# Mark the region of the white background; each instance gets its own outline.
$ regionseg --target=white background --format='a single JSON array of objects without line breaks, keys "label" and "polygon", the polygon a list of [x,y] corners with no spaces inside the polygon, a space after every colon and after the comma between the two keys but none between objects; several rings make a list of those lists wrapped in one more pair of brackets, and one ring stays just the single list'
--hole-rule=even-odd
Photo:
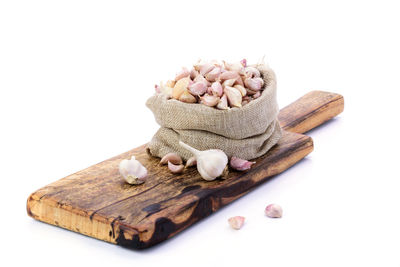
[{"label": "white background", "polygon": [[[400,59],[400,7],[394,1],[108,1],[0,1],[0,86],[1,246],[1,261],[14,265],[47,266],[148,266],[373,266],[400,266],[400,208],[399,141],[397,128],[399,121]],[[25,206],[28,195],[43,186],[84,168],[148,142],[158,127],[151,112],[145,107],[145,100],[153,94],[154,84],[172,77],[183,66],[188,66],[199,58],[237,60],[246,57],[251,64],[263,56],[278,75],[278,103],[283,107],[311,90],[324,90],[344,94],[345,110],[338,118],[310,132],[315,144],[315,151],[292,168],[163,244],[144,251],[132,251],[36,221],[27,216]],[[263,216],[264,207],[271,202],[279,203],[284,209],[284,218],[275,220]],[[246,223],[240,232],[230,229],[226,220],[233,215],[246,216]]]}]

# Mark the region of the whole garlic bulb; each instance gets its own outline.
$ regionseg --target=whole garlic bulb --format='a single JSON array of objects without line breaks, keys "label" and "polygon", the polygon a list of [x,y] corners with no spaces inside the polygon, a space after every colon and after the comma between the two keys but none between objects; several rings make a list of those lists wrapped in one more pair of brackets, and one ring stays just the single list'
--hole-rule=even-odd
[{"label": "whole garlic bulb", "polygon": [[119,171],[122,176],[123,176],[127,183],[132,184],[142,184],[147,176],[147,170],[138,160],[137,161],[133,155],[130,160],[125,159],[120,162],[119,167]]},{"label": "whole garlic bulb", "polygon": [[195,157],[197,161],[197,168],[202,178],[208,181],[211,181],[222,175],[226,166],[228,162],[228,158],[226,154],[222,150],[216,149],[207,150],[203,151],[200,151],[186,144],[179,140],[179,144],[184,148],[191,152]]}]

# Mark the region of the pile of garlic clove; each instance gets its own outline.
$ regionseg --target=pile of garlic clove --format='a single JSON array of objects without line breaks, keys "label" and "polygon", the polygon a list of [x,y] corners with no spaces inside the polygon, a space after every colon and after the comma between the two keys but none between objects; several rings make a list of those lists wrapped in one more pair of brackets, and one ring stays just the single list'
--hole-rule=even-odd
[{"label": "pile of garlic clove", "polygon": [[215,60],[208,62],[200,60],[195,64],[191,70],[184,67],[176,76],[174,80],[169,80],[165,83],[155,86],[156,93],[165,95],[169,98],[188,103],[199,103],[222,110],[226,110],[235,107],[239,108],[247,104],[251,101],[261,96],[262,91],[264,87],[264,82],[258,69],[252,66],[247,66],[247,60],[244,59],[236,63],[219,62]]}]

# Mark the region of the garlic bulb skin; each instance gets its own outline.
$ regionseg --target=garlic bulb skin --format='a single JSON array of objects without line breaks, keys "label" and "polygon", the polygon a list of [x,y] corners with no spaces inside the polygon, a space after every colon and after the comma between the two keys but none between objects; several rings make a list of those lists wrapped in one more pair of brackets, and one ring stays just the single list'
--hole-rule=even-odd
[{"label": "garlic bulb skin", "polygon": [[147,170],[140,162],[136,160],[134,156],[132,156],[130,160],[125,159],[120,162],[119,167],[119,171],[122,176],[123,176],[127,183],[132,184],[140,184],[144,183],[145,179],[147,176]]},{"label": "garlic bulb skin", "polygon": [[222,175],[226,166],[228,162],[228,158],[226,154],[222,150],[216,149],[201,151],[191,147],[179,140],[179,144],[184,148],[191,152],[196,158],[197,162],[197,168],[202,178],[208,181],[211,181]]}]

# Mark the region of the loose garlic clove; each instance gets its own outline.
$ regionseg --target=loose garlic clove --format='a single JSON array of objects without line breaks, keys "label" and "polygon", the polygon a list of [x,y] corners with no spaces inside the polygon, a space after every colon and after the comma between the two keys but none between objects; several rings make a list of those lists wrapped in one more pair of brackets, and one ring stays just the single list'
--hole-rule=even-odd
[{"label": "loose garlic clove", "polygon": [[196,103],[197,101],[196,97],[194,97],[191,93],[190,94],[188,90],[185,90],[181,95],[179,98],[179,101],[187,103]]},{"label": "loose garlic clove", "polygon": [[225,94],[220,98],[219,102],[216,107],[221,110],[227,110],[229,109],[226,95]]},{"label": "loose garlic clove", "polygon": [[282,206],[280,206],[276,204],[270,204],[265,208],[265,212],[266,216],[267,216],[271,218],[281,218],[282,216],[283,211],[281,207]]},{"label": "loose garlic clove", "polygon": [[178,154],[174,153],[168,153],[160,160],[160,164],[162,164],[163,165],[168,163],[169,162],[170,162],[177,165],[182,164],[182,160],[180,156]]},{"label": "loose garlic clove", "polygon": [[199,71],[202,76],[204,76],[208,73],[212,71],[215,67],[214,64],[208,63],[203,64],[200,68],[200,71]]},{"label": "loose garlic clove", "polygon": [[247,78],[256,78],[261,76],[260,72],[257,68],[253,67],[247,67],[244,69],[244,73]]},{"label": "loose garlic clove", "polygon": [[230,165],[231,167],[236,170],[242,171],[250,169],[253,164],[255,164],[255,162],[252,162],[238,158],[234,156],[232,158],[231,156]]},{"label": "loose garlic clove", "polygon": [[245,217],[241,216],[234,216],[236,217],[232,217],[228,219],[228,222],[231,227],[236,230],[237,230],[241,229],[244,223],[245,219]]},{"label": "loose garlic clove", "polygon": [[238,75],[236,79],[235,84],[239,85],[244,86],[243,80],[242,79],[240,75]]},{"label": "loose garlic clove", "polygon": [[192,157],[188,159],[186,163],[185,168],[191,167],[197,165],[197,161],[195,157]]},{"label": "loose garlic clove", "polygon": [[264,84],[264,83],[263,79],[259,78],[246,78],[244,82],[247,88],[254,91],[259,91],[262,87]]},{"label": "loose garlic clove", "polygon": [[120,162],[119,167],[119,171],[122,176],[123,176],[127,183],[132,184],[139,184],[144,183],[145,180],[147,176],[147,170],[140,162],[136,160],[134,156],[132,156],[130,160],[125,159]]},{"label": "loose garlic clove", "polygon": [[199,96],[204,94],[207,90],[207,85],[203,82],[196,82],[189,86],[189,92],[193,95]]},{"label": "loose garlic clove", "polygon": [[220,67],[216,67],[214,68],[209,72],[205,75],[205,77],[208,81],[213,82],[215,82],[220,75],[221,71],[221,68]]},{"label": "loose garlic clove", "polygon": [[211,93],[208,94],[213,94],[217,96],[221,97],[223,93],[223,89],[221,83],[217,81],[213,83],[212,82],[211,89]]},{"label": "loose garlic clove", "polygon": [[233,79],[229,79],[224,81],[222,85],[225,89],[226,86],[228,86],[232,87],[236,80],[234,77]]},{"label": "loose garlic clove", "polygon": [[224,89],[224,91],[230,106],[233,107],[241,107],[242,97],[242,96],[239,90],[233,87],[226,86]]},{"label": "loose garlic clove", "polygon": [[242,86],[238,84],[236,85],[233,86],[233,87],[239,90],[242,96],[246,96],[247,92],[245,88]]},{"label": "loose garlic clove", "polygon": [[178,81],[182,79],[182,78],[189,77],[190,75],[190,74],[189,70],[185,67],[183,67],[181,71],[176,75],[175,80],[176,81]]},{"label": "loose garlic clove", "polygon": [[168,167],[171,172],[175,174],[182,173],[184,168],[184,165],[181,164],[179,165],[172,164],[169,160],[168,163]]},{"label": "loose garlic clove", "polygon": [[201,99],[201,103],[207,106],[212,107],[213,107],[219,103],[220,98],[214,95],[210,95],[206,94],[204,96],[199,99]]},{"label": "loose garlic clove", "polygon": [[189,84],[190,79],[188,76],[177,81],[173,89],[172,93],[172,97],[175,99],[179,99],[180,96],[186,91]]},{"label": "loose garlic clove", "polygon": [[247,88],[246,87],[247,95],[253,95],[257,93],[259,91],[254,91]]},{"label": "loose garlic clove", "polygon": [[175,86],[176,82],[177,81],[172,80],[168,80],[165,85],[168,87],[174,88],[173,87]]},{"label": "loose garlic clove", "polygon": [[202,178],[208,181],[211,181],[222,175],[226,166],[228,162],[228,158],[225,153],[221,150],[217,149],[206,150],[204,151],[200,151],[186,144],[179,140],[179,144],[184,148],[191,152],[195,157],[197,161],[197,168]]}]

